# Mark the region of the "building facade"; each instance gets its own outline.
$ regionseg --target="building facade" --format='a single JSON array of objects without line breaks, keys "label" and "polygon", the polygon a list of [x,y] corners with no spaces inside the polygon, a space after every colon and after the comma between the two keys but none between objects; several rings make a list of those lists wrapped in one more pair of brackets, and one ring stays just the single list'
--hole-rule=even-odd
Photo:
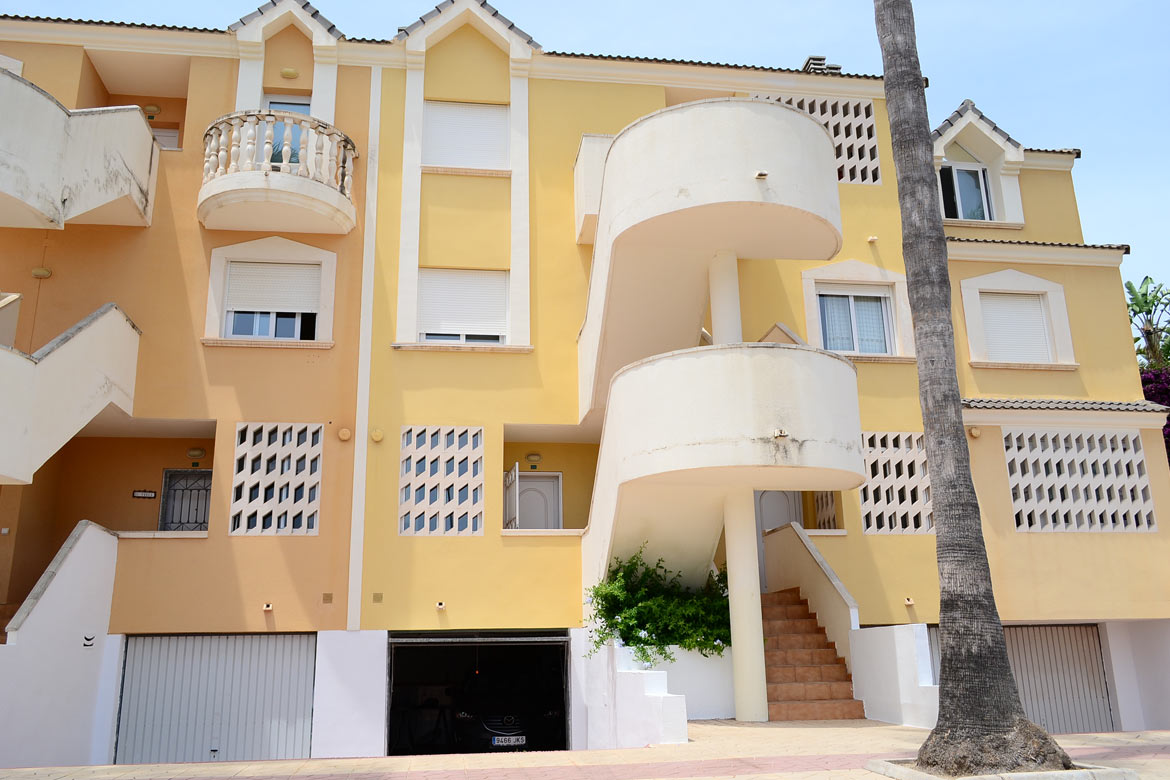
[{"label": "building facade", "polygon": [[[483,749],[608,747],[685,739],[686,718],[793,719],[859,718],[931,726],[937,705],[937,569],[894,171],[881,78],[845,74],[816,57],[791,70],[548,52],[482,0],[448,0],[385,42],[346,37],[305,1],[274,0],[222,31],[0,16],[0,91],[15,120],[0,132],[0,492],[0,701],[0,765],[19,765],[339,756]],[[1143,401],[1118,270],[1128,247],[1084,244],[1071,175],[1079,150],[1026,148],[967,101],[933,135],[948,242],[960,389],[996,594],[1028,714],[1053,731],[1169,728],[1170,479],[1162,433],[1167,410]],[[642,546],[692,583],[727,566],[733,643],[726,655],[643,670],[620,646],[589,655],[583,591]]]}]

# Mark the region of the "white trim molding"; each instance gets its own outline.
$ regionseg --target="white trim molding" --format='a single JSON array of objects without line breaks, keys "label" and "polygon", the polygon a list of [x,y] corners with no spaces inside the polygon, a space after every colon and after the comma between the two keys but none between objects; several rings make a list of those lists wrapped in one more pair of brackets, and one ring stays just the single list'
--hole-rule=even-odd
[{"label": "white trim molding", "polygon": [[806,324],[809,345],[820,348],[824,348],[820,322],[820,310],[817,296],[819,291],[827,291],[834,286],[845,289],[851,286],[886,287],[889,291],[894,350],[890,355],[913,358],[915,354],[913,330],[905,275],[875,266],[856,259],[849,259],[812,268],[801,272]]},{"label": "white trim molding", "polygon": [[213,248],[211,256],[204,338],[216,343],[222,340],[225,312],[224,305],[227,288],[228,264],[233,261],[312,264],[320,265],[320,308],[317,314],[315,341],[301,342],[306,348],[319,347],[325,342],[332,346],[333,336],[336,254],[322,249],[277,236]]},{"label": "white trim molding", "polygon": [[957,240],[952,237],[947,243],[948,259],[952,261],[1091,266],[1119,268],[1129,248],[1121,245],[1109,246],[1032,244],[991,240],[979,241],[967,239]]},{"label": "white trim molding", "polygon": [[273,7],[262,6],[258,13],[234,30],[240,61],[237,82],[236,111],[254,110],[262,106],[263,94],[263,71],[266,40],[291,24],[311,40],[314,59],[313,84],[310,111],[311,116],[333,125],[335,120],[338,56],[338,39],[303,7],[303,3],[296,0],[278,0]]},{"label": "white trim molding", "polygon": [[969,348],[969,360],[973,364],[990,362],[987,349],[981,296],[984,292],[1037,294],[1041,296],[1048,327],[1053,364],[1068,365],[1076,364],[1066,303],[1063,286],[1052,281],[1010,269],[961,280],[960,284]]},{"label": "white trim molding", "polygon": [[978,409],[964,408],[962,414],[964,426],[1022,427],[1031,426],[1042,428],[1090,428],[1097,429],[1132,428],[1161,430],[1167,419],[1166,413],[1157,411],[1085,410],[1003,409]]},{"label": "white trim molding", "polygon": [[6,70],[17,76],[22,76],[23,65],[22,61],[0,53],[0,69]]},{"label": "white trim molding", "polygon": [[936,172],[945,164],[953,164],[946,154],[955,145],[987,170],[990,189],[989,197],[993,219],[987,222],[1021,223],[1025,221],[1019,182],[1019,173],[1025,161],[1025,153],[1019,145],[976,110],[967,110],[959,116],[952,115],[945,130],[936,137],[933,143],[933,153]]},{"label": "white trim molding", "polygon": [[398,285],[395,342],[417,342],[418,277],[420,245],[423,119],[424,105],[424,56],[420,54],[407,60],[403,123],[402,184],[400,215],[400,242],[398,262]]}]

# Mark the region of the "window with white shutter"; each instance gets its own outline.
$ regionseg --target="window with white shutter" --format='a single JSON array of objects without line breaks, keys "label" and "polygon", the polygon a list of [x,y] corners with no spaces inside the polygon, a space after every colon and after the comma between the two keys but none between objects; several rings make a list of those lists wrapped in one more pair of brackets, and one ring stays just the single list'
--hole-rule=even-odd
[{"label": "window with white shutter", "polygon": [[420,269],[419,278],[418,320],[420,341],[461,342],[471,344],[501,344],[505,342],[507,330],[507,271],[493,271],[444,269]]},{"label": "window with white shutter", "polygon": [[1053,361],[1048,320],[1043,294],[989,292],[983,291],[980,295],[987,360],[998,362],[1047,363]]},{"label": "window with white shutter", "polygon": [[504,170],[509,169],[509,106],[498,105],[427,101],[424,108],[422,150],[422,164],[429,166]]},{"label": "window with white shutter", "polygon": [[320,264],[232,261],[227,264],[225,299],[224,336],[228,338],[251,338],[312,341],[316,336],[317,316],[321,308],[321,268]]}]

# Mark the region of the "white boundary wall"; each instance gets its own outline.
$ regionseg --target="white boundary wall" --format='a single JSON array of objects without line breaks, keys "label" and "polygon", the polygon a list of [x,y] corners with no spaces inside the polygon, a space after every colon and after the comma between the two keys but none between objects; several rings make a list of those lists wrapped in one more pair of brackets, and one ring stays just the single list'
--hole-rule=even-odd
[{"label": "white boundary wall", "polygon": [[117,550],[117,537],[100,526],[81,520],[9,625],[8,643],[0,648],[0,767],[106,764],[112,762],[124,643],[122,636],[108,634]]},{"label": "white boundary wall", "polygon": [[864,702],[866,718],[904,725],[933,728],[938,716],[938,686],[934,685],[928,632],[925,623],[851,630],[850,635],[854,697]]},{"label": "white boundary wall", "polygon": [[388,634],[384,631],[323,631],[318,633],[313,703],[311,758],[384,756],[386,752],[388,645]]}]

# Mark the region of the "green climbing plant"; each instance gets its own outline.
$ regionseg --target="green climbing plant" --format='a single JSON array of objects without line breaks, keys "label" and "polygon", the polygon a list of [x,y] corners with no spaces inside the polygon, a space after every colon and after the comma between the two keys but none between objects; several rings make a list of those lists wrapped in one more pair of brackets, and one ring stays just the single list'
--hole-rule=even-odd
[{"label": "green climbing plant", "polygon": [[607,643],[617,641],[630,648],[638,661],[645,663],[675,660],[671,647],[697,651],[704,656],[721,655],[731,642],[726,570],[709,574],[706,582],[696,590],[682,585],[680,573],[671,571],[660,558],[651,566],[643,557],[643,548],[626,560],[615,558],[604,580],[589,589],[587,603],[591,608],[591,655]]}]

